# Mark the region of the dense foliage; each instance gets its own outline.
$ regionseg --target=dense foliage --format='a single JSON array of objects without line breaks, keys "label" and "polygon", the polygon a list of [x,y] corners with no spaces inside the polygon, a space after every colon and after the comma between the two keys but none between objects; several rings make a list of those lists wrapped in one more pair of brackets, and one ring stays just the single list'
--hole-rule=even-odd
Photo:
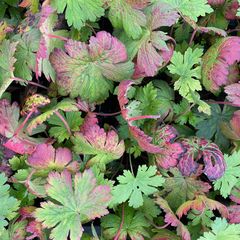
[{"label": "dense foliage", "polygon": [[0,240],[49,240],[98,240],[140,240],[144,239],[163,240],[240,240],[240,38],[240,2],[235,0],[0,0],[0,203]]}]

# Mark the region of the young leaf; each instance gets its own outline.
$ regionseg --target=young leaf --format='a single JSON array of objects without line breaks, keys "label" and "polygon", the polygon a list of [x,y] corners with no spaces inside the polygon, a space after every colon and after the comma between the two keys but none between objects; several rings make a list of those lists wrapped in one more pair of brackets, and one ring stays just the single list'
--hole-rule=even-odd
[{"label": "young leaf", "polygon": [[95,115],[91,116],[91,115],[86,117],[83,125],[80,132],[76,132],[71,139],[74,145],[74,152],[78,154],[83,154],[96,155],[90,159],[87,164],[88,167],[97,164],[102,168],[104,168],[106,164],[113,160],[118,159],[123,155],[125,149],[124,142],[119,140],[117,133],[113,129],[106,133],[104,129],[99,127],[96,120]]},{"label": "young leaf", "polygon": [[115,1],[108,0],[109,2],[110,8],[108,16],[113,26],[118,29],[119,28],[123,28],[127,35],[132,38],[135,39],[139,38],[142,33],[142,29],[146,24],[146,17],[143,11],[149,4],[151,0],[140,0],[136,1],[130,0],[131,1],[119,0],[113,0]]},{"label": "young leaf", "polygon": [[71,240],[80,240],[83,232],[82,224],[89,221],[107,214],[108,212],[106,208],[111,198],[110,191],[110,187],[102,185],[96,186],[96,180],[91,170],[85,170],[84,173],[79,173],[74,176],[74,188],[72,185],[72,179],[70,174],[67,170],[61,173],[50,173],[48,179],[47,192],[48,196],[52,198],[54,202],[50,201],[41,203],[41,208],[36,209],[35,214],[36,220],[42,222],[44,228],[53,228],[51,232],[50,238],[54,240],[67,240],[69,235]]},{"label": "young leaf", "polygon": [[4,219],[10,220],[14,218],[17,214],[16,212],[18,209],[20,202],[13,197],[12,198],[9,194],[9,190],[10,186],[6,184],[7,178],[2,172],[0,175],[0,203],[1,201],[0,210],[0,237],[4,230],[4,227],[8,225],[8,222]]},{"label": "young leaf", "polygon": [[161,176],[156,175],[157,171],[156,167],[151,165],[148,169],[146,165],[145,165],[138,167],[138,171],[136,177],[134,177],[132,173],[128,170],[124,170],[123,175],[118,177],[119,185],[115,186],[112,191],[113,197],[113,203],[119,204],[124,202],[128,200],[130,206],[137,208],[143,205],[143,194],[147,196],[152,194],[158,191],[157,187],[161,187],[164,182],[164,178]]},{"label": "young leaf", "polygon": [[99,103],[103,101],[108,97],[109,91],[112,91],[113,85],[112,81],[119,81],[131,77],[133,70],[133,64],[129,61],[127,61],[127,53],[124,45],[116,38],[104,31],[96,33],[96,37],[91,37],[88,45],[84,43],[71,40],[67,41],[65,45],[66,52],[60,49],[55,49],[50,58],[57,75],[57,80],[58,90],[61,95],[65,96],[69,94],[73,98],[79,96],[84,100],[93,103]]},{"label": "young leaf", "polygon": [[225,239],[238,240],[240,237],[240,224],[228,224],[226,219],[218,218],[216,218],[211,227],[211,231],[207,232],[204,233],[202,237],[198,238],[198,240],[216,240]]},{"label": "young leaf", "polygon": [[[52,115],[47,121],[48,123],[52,125],[49,130],[49,132],[50,136],[55,138],[60,143],[61,143],[65,140],[70,138],[70,135],[64,124],[59,118],[57,115]],[[79,131],[81,126],[83,122],[83,120],[81,117],[81,113],[79,112],[68,112],[61,114],[68,124],[71,131],[74,132]]]},{"label": "young leaf", "polygon": [[202,72],[202,79],[204,87],[209,91],[215,93],[219,92],[221,86],[225,86],[238,81],[239,72],[237,68],[236,62],[240,61],[240,52],[239,48],[240,44],[240,37],[233,36],[231,37],[223,38],[218,40],[215,44],[210,47],[203,57]]},{"label": "young leaf", "polygon": [[[198,48],[194,49],[188,48],[184,54],[184,55],[179,52],[175,51],[171,60],[171,64],[168,66],[168,70],[169,70],[171,74],[173,74],[177,76],[177,80],[174,84],[174,89],[179,91],[180,95],[188,99],[188,95],[191,95],[191,92],[203,90],[202,89],[199,79],[201,78],[201,67],[199,66],[203,52],[203,50]],[[194,66],[199,65],[196,67]]]},{"label": "young leaf", "polygon": [[84,26],[85,22],[89,20],[89,21],[94,22],[100,17],[104,15],[103,1],[101,0],[87,0],[89,1],[81,0],[77,0],[73,1],[65,0],[60,1],[56,0],[51,0],[51,5],[55,8],[56,8],[58,13],[63,13],[65,10],[65,16],[67,20],[68,25],[73,27],[79,30]]},{"label": "young leaf", "polygon": [[2,95],[7,89],[12,82],[13,80],[14,74],[13,76],[14,66],[15,61],[16,63],[16,59],[14,56],[16,49],[18,43],[16,42],[11,43],[9,40],[4,40],[0,45],[0,97],[1,99]]},{"label": "young leaf", "polygon": [[226,170],[223,176],[219,179],[214,182],[214,189],[216,190],[220,190],[220,194],[225,198],[227,198],[230,194],[232,189],[236,184],[236,183],[240,181],[240,173],[239,169],[240,165],[240,151],[236,152],[235,152],[231,155],[230,156],[225,154],[224,157],[226,164]]},{"label": "young leaf", "polygon": [[[138,211],[136,211],[132,208],[128,207],[124,207],[124,216],[123,214],[124,219],[123,224],[120,230],[120,233],[118,239],[121,240],[125,240],[129,236],[131,240],[148,238],[150,237],[147,231],[147,227],[149,227],[149,224],[142,213]],[[117,215],[111,214],[105,216],[102,220],[101,226],[103,227],[103,231],[104,239],[108,240],[112,240],[117,234],[122,221],[121,216],[121,211],[118,211]]]}]

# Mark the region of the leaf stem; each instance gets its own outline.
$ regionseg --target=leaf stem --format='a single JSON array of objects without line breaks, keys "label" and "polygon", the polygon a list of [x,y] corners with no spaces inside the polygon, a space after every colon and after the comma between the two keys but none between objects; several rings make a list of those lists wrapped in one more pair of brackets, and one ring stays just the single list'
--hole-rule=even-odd
[{"label": "leaf stem", "polygon": [[17,77],[13,77],[12,80],[19,82],[24,82],[22,83],[33,85],[44,89],[48,90],[48,88],[38,83],[32,82],[34,81],[28,81]]},{"label": "leaf stem", "polygon": [[117,233],[114,238],[114,240],[118,240],[120,236],[121,232],[124,222],[124,203],[122,206],[122,220],[119,228]]},{"label": "leaf stem", "polygon": [[16,130],[14,134],[14,136],[18,135],[19,133],[24,127],[27,122],[35,111],[37,109],[35,108],[30,112],[29,112],[27,116],[24,120],[19,126]]},{"label": "leaf stem", "polygon": [[198,29],[196,28],[195,28],[192,34],[190,39],[189,44],[191,46],[195,36]]},{"label": "leaf stem", "polygon": [[160,115],[142,115],[144,116],[139,116],[133,117],[128,119],[128,121],[133,121],[145,119],[157,119],[161,117]]},{"label": "leaf stem", "polygon": [[69,39],[64,37],[52,34],[46,34],[48,37],[58,39],[64,41],[68,41]]},{"label": "leaf stem", "polygon": [[58,118],[62,121],[68,132],[71,137],[72,134],[71,130],[67,122],[61,114],[57,111],[54,112]]},{"label": "leaf stem", "polygon": [[213,101],[209,100],[211,101],[206,101],[207,103],[214,104],[227,105],[235,107],[239,107],[239,105],[234,104],[230,102],[220,101]]}]

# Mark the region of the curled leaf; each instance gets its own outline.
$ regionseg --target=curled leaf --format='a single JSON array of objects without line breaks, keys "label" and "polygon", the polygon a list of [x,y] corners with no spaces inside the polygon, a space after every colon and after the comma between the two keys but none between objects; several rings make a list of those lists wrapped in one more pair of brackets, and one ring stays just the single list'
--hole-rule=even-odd
[{"label": "curled leaf", "polygon": [[176,213],[179,218],[182,218],[182,216],[187,214],[188,213],[190,209],[195,210],[201,213],[208,209],[212,210],[212,211],[217,209],[224,218],[227,218],[228,216],[228,208],[219,202],[208,198],[204,195],[198,195],[195,200],[190,200],[182,204],[178,209]]},{"label": "curled leaf", "polygon": [[239,79],[238,77],[239,71],[233,70],[237,67],[234,65],[240,61],[240,37],[233,36],[231,37],[223,38],[219,40],[213,45],[210,47],[203,57],[202,74],[203,85],[204,85],[206,89],[216,94],[220,89],[220,87],[225,86],[238,81]]},{"label": "curled leaf", "polygon": [[[189,176],[193,173],[195,173],[199,170],[205,174],[210,180],[215,180],[219,178],[224,175],[225,169],[225,163],[224,158],[222,153],[217,145],[208,141],[204,139],[192,138],[194,139],[183,139],[182,143],[186,151],[182,156],[179,161],[178,167],[183,175]],[[204,164],[204,169],[200,170],[200,166],[198,162],[202,157]]]}]

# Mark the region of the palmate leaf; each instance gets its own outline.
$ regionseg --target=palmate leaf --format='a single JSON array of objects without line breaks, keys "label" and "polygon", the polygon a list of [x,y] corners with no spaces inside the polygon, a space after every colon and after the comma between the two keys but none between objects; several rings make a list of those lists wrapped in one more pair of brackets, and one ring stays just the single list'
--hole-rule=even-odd
[{"label": "palmate leaf", "polygon": [[120,158],[123,154],[125,150],[124,142],[119,140],[117,133],[115,131],[111,130],[107,132],[97,124],[97,120],[95,114],[88,114],[83,125],[81,128],[81,131],[75,133],[71,139],[74,145],[73,149],[75,153],[79,154],[83,154],[94,155],[87,163],[87,167],[92,166],[95,164],[99,165],[99,167],[103,169],[107,163]]},{"label": "palmate leaf", "polygon": [[0,238],[2,233],[3,235],[4,230],[4,226],[8,226],[8,222],[4,219],[10,220],[14,218],[17,214],[16,212],[18,209],[20,202],[13,197],[12,198],[9,194],[9,190],[10,186],[6,184],[7,178],[2,172],[0,175],[0,203],[1,201],[0,208]]},{"label": "palmate leaf", "polygon": [[216,218],[211,227],[211,231],[207,232],[204,233],[202,237],[198,238],[198,240],[221,240],[225,239],[234,240],[239,240],[240,238],[240,224],[228,224],[227,220],[223,218]]},{"label": "palmate leaf", "polygon": [[204,87],[209,91],[215,93],[219,92],[221,86],[225,86],[238,81],[239,79],[239,71],[236,64],[240,59],[240,53],[239,49],[240,43],[240,37],[232,36],[233,37],[222,38],[218,40],[215,44],[210,47],[203,57],[202,74],[202,79]]},{"label": "palmate leaf", "polygon": [[133,64],[129,61],[127,61],[127,53],[123,44],[116,38],[104,31],[96,33],[96,37],[92,36],[88,45],[81,42],[70,40],[65,44],[65,50],[57,49],[50,55],[51,62],[57,74],[57,83],[59,92],[63,97],[69,94],[72,98],[80,96],[82,100],[92,103],[102,103],[108,96],[113,87],[113,81],[120,81],[131,77],[133,70]]},{"label": "palmate leaf", "polygon": [[72,179],[70,174],[67,170],[61,173],[50,173],[48,179],[47,192],[48,196],[54,200],[54,202],[50,201],[41,203],[41,208],[38,208],[35,212],[36,220],[42,222],[44,228],[53,228],[51,232],[50,238],[54,240],[67,240],[69,235],[71,240],[80,240],[83,232],[82,224],[94,219],[108,214],[108,210],[106,208],[111,198],[109,186],[101,185],[96,185],[96,180],[91,170],[86,170],[82,173],[76,174],[73,180],[74,182],[74,188],[72,185]]},{"label": "palmate leaf", "polygon": [[11,43],[9,40],[4,40],[0,45],[0,97],[1,97],[3,93],[4,93],[12,82],[13,80],[14,74],[13,76],[14,68],[14,63],[16,62],[16,58],[14,56],[16,49],[18,43],[16,42]]},{"label": "palmate leaf", "polygon": [[173,53],[173,47],[170,43],[174,40],[164,32],[157,30],[161,27],[166,26],[171,26],[177,21],[179,17],[178,13],[174,10],[167,4],[162,3],[151,8],[147,9],[147,24],[145,28],[143,28],[142,33],[139,39],[133,40],[127,36],[123,33],[120,38],[126,46],[128,53],[130,59],[133,60],[136,56],[136,62],[135,69],[134,78],[137,78],[147,76],[155,76],[160,68],[164,66],[170,60]]},{"label": "palmate leaf", "polygon": [[[124,221],[122,226],[120,232],[118,239],[121,240],[125,240],[129,236],[131,240],[141,239],[148,238],[150,237],[148,233],[147,228],[150,224],[149,223],[144,216],[144,214],[129,207],[124,207]],[[103,217],[101,225],[102,226],[104,230],[103,231],[104,239],[109,240],[113,240],[116,235],[118,231],[122,221],[121,216],[121,211],[118,211],[117,215],[113,214],[110,214],[104,217]]]},{"label": "palmate leaf", "polygon": [[123,28],[127,35],[132,38],[134,39],[139,38],[142,33],[142,27],[146,25],[147,21],[147,19],[143,11],[148,5],[150,2],[150,0],[114,0],[115,1],[108,0],[109,2],[110,7],[109,14],[108,16],[112,24],[115,28]]},{"label": "palmate leaf", "polygon": [[204,16],[208,13],[211,13],[213,10],[209,4],[208,6],[208,0],[156,0],[154,1],[166,2],[176,9],[183,15],[188,17],[194,21],[196,22],[198,21],[198,17],[203,16]]},{"label": "palmate leaf", "polygon": [[[59,118],[58,116],[54,115],[52,115],[47,121],[51,126],[49,130],[49,132],[50,136],[55,138],[60,143],[64,141],[65,140],[70,138],[70,135],[64,124]],[[83,118],[81,118],[81,113],[79,112],[67,112],[65,113],[61,113],[62,116],[67,122],[71,131],[74,132],[79,131],[81,126],[83,122]]]},{"label": "palmate leaf", "polygon": [[86,21],[88,21],[95,22],[97,18],[98,18],[104,15],[103,1],[101,0],[87,0],[89,1],[81,0],[73,0],[75,1],[68,0],[64,0],[60,1],[56,0],[51,0],[51,5],[55,8],[56,8],[58,13],[63,13],[65,10],[65,16],[67,20],[68,25],[73,27],[79,30],[83,27]]},{"label": "palmate leaf", "polygon": [[225,198],[226,198],[230,195],[231,191],[236,184],[240,181],[240,170],[239,172],[240,164],[240,151],[236,152],[235,152],[231,155],[224,155],[224,157],[226,164],[226,170],[223,176],[219,179],[214,182],[214,189],[216,190],[220,190],[220,194]]},{"label": "palmate leaf", "polygon": [[[176,168],[172,168],[171,170],[170,168],[170,172],[168,175],[164,175],[165,179],[165,183],[163,185],[163,189],[160,193],[160,194],[169,204],[172,209],[175,210],[182,204],[188,200],[190,200],[194,199],[194,198],[197,193],[200,194],[208,193],[211,187],[209,183],[198,180],[193,177],[187,177],[182,175],[180,171]],[[181,191],[178,190],[181,189]]]},{"label": "palmate leaf", "polygon": [[132,173],[128,170],[124,170],[123,175],[118,177],[119,185],[115,186],[112,191],[113,197],[113,203],[119,204],[128,200],[130,206],[134,207],[132,208],[137,208],[143,205],[143,195],[147,196],[152,194],[158,191],[157,187],[161,187],[164,182],[164,178],[161,176],[156,175],[157,170],[155,166],[150,166],[148,169],[146,165],[145,165],[138,167],[138,171],[136,177],[134,177]]}]

